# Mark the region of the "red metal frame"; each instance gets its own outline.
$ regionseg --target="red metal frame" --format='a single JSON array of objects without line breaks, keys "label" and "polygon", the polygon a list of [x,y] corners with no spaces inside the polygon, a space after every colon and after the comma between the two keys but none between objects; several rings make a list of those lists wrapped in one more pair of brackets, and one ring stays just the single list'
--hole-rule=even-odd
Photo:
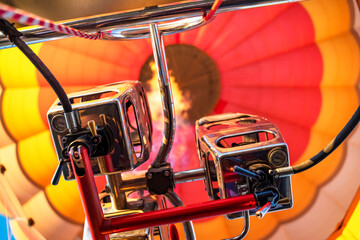
[{"label": "red metal frame", "polygon": [[73,160],[72,155],[73,154],[69,154],[72,166],[74,170],[75,177],[78,186],[83,207],[92,237],[92,239],[97,240],[108,240],[109,237],[100,233],[100,228],[104,220],[104,217],[98,194],[94,177],[87,149],[85,147],[79,146],[80,152],[78,153],[82,156],[85,172],[83,176],[79,176],[75,170],[74,158]]},{"label": "red metal frame", "polygon": [[[83,206],[91,234],[93,239],[100,240],[105,240],[109,239],[108,234],[145,228],[203,218],[230,213],[254,209],[257,207],[255,196],[251,194],[225,199],[211,201],[173,208],[160,210],[156,211],[108,218],[104,218],[92,170],[88,153],[85,147],[79,146],[80,154],[82,158],[85,170],[84,175],[80,176],[74,171],[76,180],[78,185]],[[70,157],[73,168],[75,168],[73,159],[70,153]]]}]

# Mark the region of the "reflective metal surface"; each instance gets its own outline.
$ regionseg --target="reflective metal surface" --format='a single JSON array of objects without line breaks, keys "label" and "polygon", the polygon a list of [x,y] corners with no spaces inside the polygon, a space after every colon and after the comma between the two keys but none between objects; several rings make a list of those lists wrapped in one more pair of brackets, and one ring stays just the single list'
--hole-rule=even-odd
[{"label": "reflective metal surface", "polygon": [[249,211],[244,211],[244,226],[242,232],[237,236],[233,238],[229,239],[226,240],[240,240],[244,238],[247,234],[249,232],[250,226],[250,216]]},{"label": "reflective metal surface", "polygon": [[[213,0],[204,0],[200,1],[194,1],[155,7],[145,8],[141,10],[113,13],[79,19],[63,22],[64,24],[73,28],[91,33],[99,31],[108,31],[109,39],[116,39],[116,33],[125,32],[124,28],[133,26],[146,25],[150,23],[158,22],[171,21],[185,18],[198,17],[202,16],[205,12],[209,11],[213,3]],[[217,12],[218,13],[271,5],[293,2],[296,2],[300,0],[224,0]],[[32,27],[21,31],[24,35],[23,40],[29,44],[34,43],[65,38],[70,36],[37,27]],[[11,47],[13,47],[7,39],[2,35],[0,35],[0,49]],[[115,31],[113,36],[111,31],[117,29],[124,29]]]},{"label": "reflective metal surface", "polygon": [[121,173],[117,173],[115,174],[110,174],[106,175],[107,186],[109,187],[110,191],[111,200],[113,208],[118,210],[123,209],[125,208],[126,204],[126,197],[125,193],[120,190],[121,184],[122,184],[122,180]]},{"label": "reflective metal surface", "polygon": [[[269,170],[277,168],[278,165],[284,166],[289,166],[289,155],[287,146],[278,128],[272,123],[264,118],[253,115],[235,113],[237,114],[222,114],[209,117],[205,117],[196,122],[196,139],[199,157],[201,161],[201,165],[206,169],[206,188],[210,198],[215,199],[219,198],[223,199],[253,193],[261,192],[265,190],[270,190],[278,192],[281,200],[276,206],[272,207],[269,211],[274,211],[287,209],[292,207],[292,191],[290,177],[278,179],[273,177],[269,174]],[[228,214],[227,218],[232,219],[241,217],[243,213],[236,213],[232,214]],[[256,211],[251,210],[249,214],[254,215]],[[242,169],[245,171],[234,171]]]},{"label": "reflective metal surface", "polygon": [[[189,240],[196,240],[196,237],[192,221],[186,221],[188,222],[183,222],[183,226],[185,234],[186,239]],[[165,196],[171,204],[175,207],[184,206],[183,202],[181,200],[178,195],[174,192],[169,193],[165,194]]]},{"label": "reflective metal surface", "polygon": [[[193,18],[179,20],[172,22],[160,24],[158,26],[159,30],[162,35],[167,35],[189,30],[199,27],[207,23],[202,17],[191,17]],[[135,27],[131,28],[119,29],[112,30],[107,32],[105,39],[108,40],[120,40],[141,39],[150,37],[150,28],[147,26],[142,26],[140,27]]]},{"label": "reflective metal surface", "polygon": [[[91,164],[95,175],[103,175],[109,173],[119,172],[131,170],[137,167],[149,158],[151,149],[151,136],[152,132],[151,119],[145,93],[140,83],[135,81],[124,81],[124,82],[98,87],[88,90],[75,93],[69,95],[74,111],[78,113],[79,130],[76,134],[80,136],[87,135],[91,136],[87,123],[94,120],[98,128],[108,129],[113,140],[113,148],[108,155],[110,159],[107,168],[101,171],[96,157],[91,157]],[[56,130],[64,124],[54,126],[54,118],[63,114],[63,109],[56,100],[48,112],[48,119],[52,136],[56,151],[59,160],[66,157],[66,150],[64,140],[68,139],[74,142],[76,135],[72,135],[66,132],[60,132]],[[68,161],[63,168],[64,177],[68,180],[74,179],[73,171]],[[104,115],[107,122],[104,127]]]},{"label": "reflective metal surface", "polygon": [[151,166],[156,167],[165,162],[170,153],[175,135],[176,125],[174,106],[171,88],[167,65],[166,60],[165,50],[164,48],[163,37],[159,31],[157,24],[153,23],[149,25],[150,28],[151,40],[154,58],[156,65],[158,79],[161,97],[163,110],[164,124],[164,132],[162,142],[159,150],[154,161]]},{"label": "reflective metal surface", "polygon": [[[157,205],[155,200],[149,197],[146,198],[139,203],[133,200],[128,203],[128,209],[115,210],[112,203],[103,203],[102,206],[103,211],[106,218],[117,216],[127,216],[125,215],[140,213],[148,211],[155,211]],[[111,234],[109,236],[111,240],[123,240],[127,239],[146,240],[154,240],[153,228],[145,228],[131,231],[124,232]],[[92,240],[88,226],[88,222],[89,221],[85,220],[83,240]]]},{"label": "reflective metal surface", "polygon": [[[144,170],[144,171],[133,172],[129,173],[125,173],[122,175],[123,181],[120,190],[123,191],[130,191],[142,189],[146,189],[146,184],[145,173],[148,172]],[[201,180],[205,180],[205,171],[202,167],[198,169],[188,170],[187,171],[175,172],[174,174],[174,178],[175,184]]]}]

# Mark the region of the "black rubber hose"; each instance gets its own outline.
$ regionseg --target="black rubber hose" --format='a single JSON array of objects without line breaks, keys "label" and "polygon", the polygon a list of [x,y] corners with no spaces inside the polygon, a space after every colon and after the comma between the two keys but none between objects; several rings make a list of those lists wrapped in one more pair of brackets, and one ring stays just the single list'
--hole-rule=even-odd
[{"label": "black rubber hose", "polygon": [[65,112],[72,112],[72,107],[68,97],[64,90],[59,83],[55,77],[41,60],[27,45],[21,38],[22,33],[17,30],[11,23],[4,19],[0,19],[0,29],[3,33],[9,40],[11,42],[16,45],[33,64],[39,71],[47,81],[56,94],[60,101],[62,105]]},{"label": "black rubber hose", "polygon": [[332,142],[327,145],[327,147],[326,147],[317,154],[310,159],[298,165],[292,167],[293,169],[294,174],[302,172],[314,166],[319,163],[333,152],[349,135],[354,129],[356,127],[360,120],[360,106],[359,106],[351,118],[345,126],[340,132],[333,140]]}]

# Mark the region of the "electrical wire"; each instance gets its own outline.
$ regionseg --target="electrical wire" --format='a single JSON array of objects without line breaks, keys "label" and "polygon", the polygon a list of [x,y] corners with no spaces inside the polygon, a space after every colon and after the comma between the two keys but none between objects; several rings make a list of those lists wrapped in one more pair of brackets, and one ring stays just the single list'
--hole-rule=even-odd
[{"label": "electrical wire", "polygon": [[360,105],[342,130],[339,133],[327,146],[314,156],[310,159],[306,161],[295,166],[280,168],[270,171],[271,174],[276,176],[281,177],[287,176],[299,173],[309,169],[313,167],[319,163],[331,154],[337,147],[343,143],[343,142],[356,127],[360,120]]},{"label": "electrical wire", "polygon": [[0,19],[0,29],[3,33],[9,40],[11,42],[16,45],[33,64],[39,71],[47,81],[50,85],[58,97],[62,105],[65,112],[72,112],[72,107],[68,97],[64,90],[59,83],[55,77],[41,60],[26,44],[21,38],[22,33],[17,30],[11,23],[4,19]]}]

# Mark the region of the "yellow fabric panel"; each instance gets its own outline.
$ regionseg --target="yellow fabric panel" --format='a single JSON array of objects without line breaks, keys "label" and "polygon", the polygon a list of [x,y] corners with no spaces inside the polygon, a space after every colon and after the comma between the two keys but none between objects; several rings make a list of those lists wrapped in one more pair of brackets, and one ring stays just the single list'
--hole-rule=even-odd
[{"label": "yellow fabric panel", "polygon": [[61,176],[58,186],[48,185],[45,189],[45,193],[52,206],[63,216],[75,222],[79,223],[83,223],[85,217],[80,199],[77,185],[75,181],[65,181]]},{"label": "yellow fabric panel", "polygon": [[335,137],[335,136],[345,125],[355,111],[358,105],[358,98],[357,94],[356,89],[351,87],[343,88],[337,87],[339,88],[327,88],[322,90],[322,106],[318,120],[314,126],[312,130],[322,133],[331,137]]},{"label": "yellow fabric panel", "polygon": [[23,169],[31,180],[40,186],[44,187],[50,184],[53,175],[55,171],[58,164],[58,161],[50,139],[50,131],[44,131],[38,134],[37,134],[25,139],[18,142],[18,154],[20,163]]},{"label": "yellow fabric panel", "polygon": [[41,119],[38,107],[38,100],[39,88],[18,88],[14,89],[7,89],[4,93],[3,101],[2,106],[2,113],[4,122],[10,134],[17,140],[21,140],[46,130],[45,126]]},{"label": "yellow fabric panel", "polygon": [[323,80],[320,87],[332,87],[347,86],[354,87],[358,79],[359,71],[360,58],[359,57],[359,48],[355,38],[349,31],[348,33],[342,34],[336,37],[322,42],[318,44],[324,61],[324,73]]},{"label": "yellow fabric panel", "polygon": [[[318,120],[313,126],[308,146],[299,161],[300,162],[307,160],[327,145],[338,133],[345,125],[355,110],[358,104],[358,98],[355,86],[358,78],[360,65],[359,48],[355,39],[349,32],[324,41],[318,44],[320,50],[323,57],[323,78],[321,83],[322,105]],[[342,155],[340,150],[337,150],[337,158],[332,155],[328,161],[339,162]],[[322,175],[322,178],[317,178],[318,184],[326,180],[328,176]],[[332,4],[337,1],[330,1],[327,3]],[[332,169],[335,170],[336,166],[335,164]],[[326,172],[331,175],[332,171]]]},{"label": "yellow fabric panel", "polygon": [[359,225],[360,221],[360,203],[359,201],[352,215],[343,232],[342,235],[343,238],[337,238],[338,240],[341,239],[360,239],[360,229]]},{"label": "yellow fabric panel", "polygon": [[349,7],[347,1],[341,0],[312,0],[302,2],[302,4],[306,9],[310,16],[313,22],[315,29],[315,38],[316,42],[329,38],[344,32],[349,31],[350,27],[350,23],[351,19]]},{"label": "yellow fabric panel", "polygon": [[344,231],[348,231],[352,233],[350,234],[356,239],[360,239],[360,230],[359,226],[360,220],[360,204],[358,204],[358,205],[348,224],[348,228],[347,226]]},{"label": "yellow fabric panel", "polygon": [[[16,48],[5,49],[0,51],[0,74],[1,80],[5,88],[20,88],[37,87],[38,83],[36,75],[36,69],[33,65],[21,51]],[[36,54],[38,54],[42,45],[41,43],[37,44],[33,44],[29,46]]]},{"label": "yellow fabric panel", "polygon": [[[8,135],[3,126],[3,123],[1,117],[0,120],[0,147],[8,145],[12,143],[13,143],[13,142],[9,136]],[[3,93],[3,90],[1,84],[0,85],[0,98]],[[1,105],[0,108],[1,109],[2,109]]]}]

